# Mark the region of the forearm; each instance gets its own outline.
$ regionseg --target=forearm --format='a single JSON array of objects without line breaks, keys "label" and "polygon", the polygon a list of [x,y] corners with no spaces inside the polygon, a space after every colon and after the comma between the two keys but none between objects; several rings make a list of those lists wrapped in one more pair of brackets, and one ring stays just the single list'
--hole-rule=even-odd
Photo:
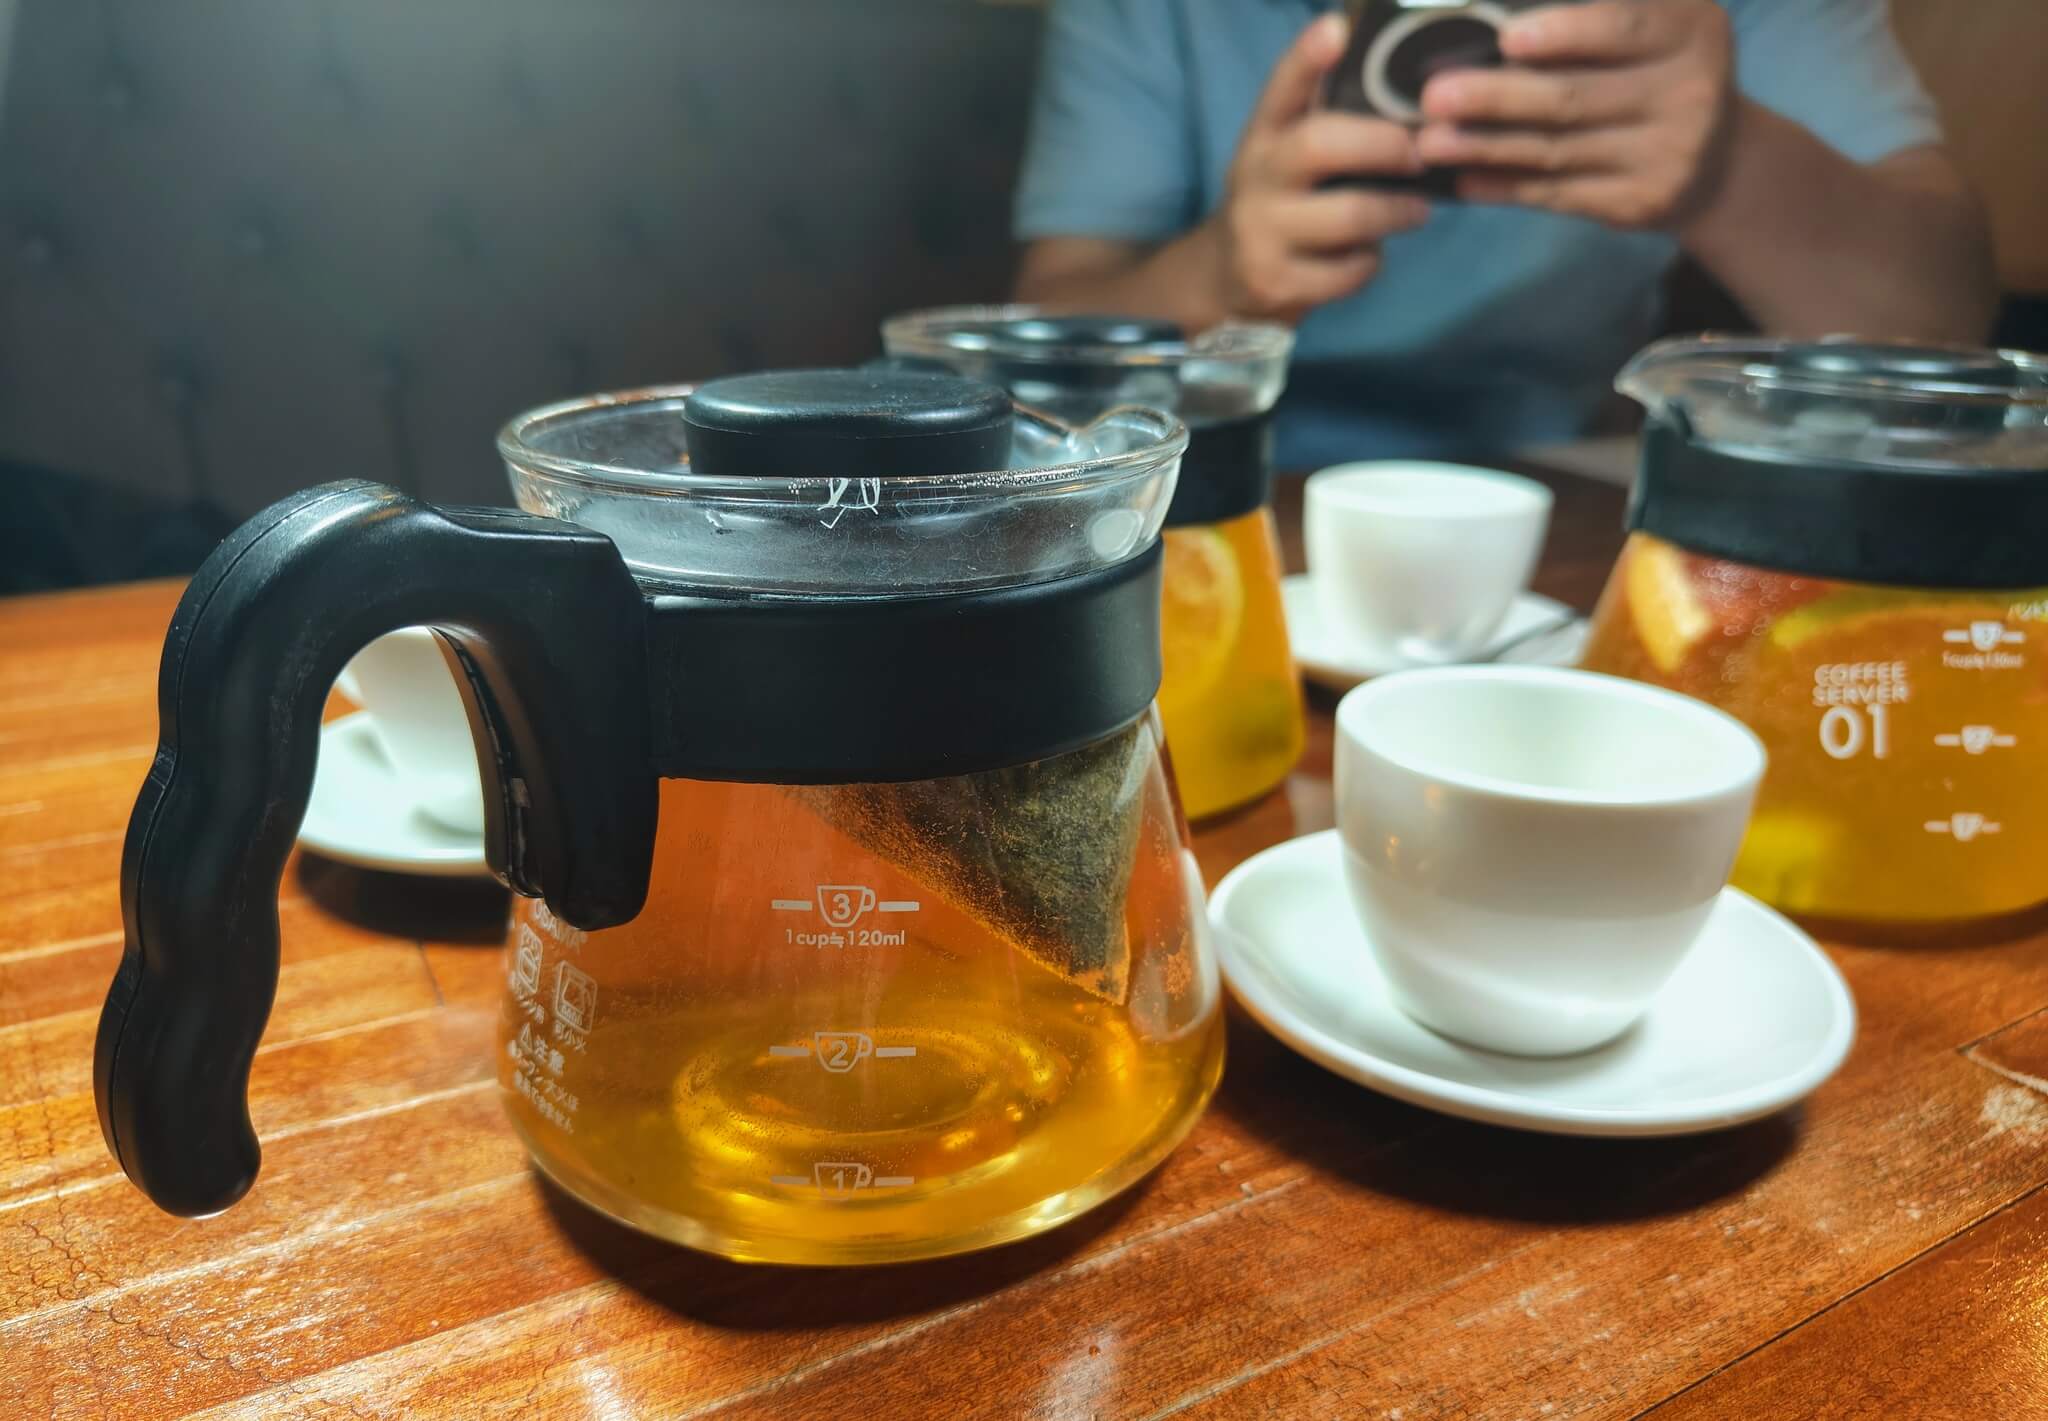
[{"label": "forearm", "polygon": [[1725,170],[1708,205],[1678,232],[1683,245],[1769,330],[1798,335],[1842,332],[1975,343],[1985,339],[1996,308],[1996,282],[1986,227],[1975,200],[1944,159],[1930,150],[1871,166],[1854,164],[1797,124],[1746,100],[1739,102]]},{"label": "forearm", "polygon": [[1073,309],[1091,309],[1173,321],[1192,332],[1206,329],[1229,317],[1219,297],[1218,267],[1222,258],[1212,225],[1206,222],[1158,246],[1122,248],[1104,242],[1098,252],[1058,252],[1056,243],[1027,249],[1015,286],[1020,301]]}]

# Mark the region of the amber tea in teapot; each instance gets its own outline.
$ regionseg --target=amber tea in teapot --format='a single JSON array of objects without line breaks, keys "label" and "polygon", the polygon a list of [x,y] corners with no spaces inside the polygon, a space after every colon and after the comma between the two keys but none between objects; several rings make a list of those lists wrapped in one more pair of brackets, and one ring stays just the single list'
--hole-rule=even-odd
[{"label": "amber tea in teapot", "polygon": [[515,419],[499,440],[521,510],[435,508],[370,484],[329,485],[278,504],[244,527],[196,577],[166,643],[164,740],[123,859],[130,939],[101,1024],[97,1086],[106,1138],[126,1171],[167,1209],[211,1213],[248,1188],[258,1160],[242,1094],[278,967],[274,892],[309,788],[321,701],[347,655],[396,624],[433,627],[462,685],[483,774],[488,859],[521,896],[508,941],[496,1068],[510,1116],[538,1166],[585,1204],[651,1233],[738,1259],[814,1264],[887,1262],[974,1249],[1050,1228],[1138,1180],[1191,1128],[1222,1069],[1220,994],[1196,872],[1159,731],[1161,528],[1187,434],[1170,414],[1128,407],[1077,424],[1017,407],[999,387],[928,371],[800,371],[573,401]]},{"label": "amber tea in teapot", "polygon": [[[686,867],[659,880],[633,923],[589,934],[564,926],[539,903],[522,903],[515,928],[499,1068],[514,1118],[548,1172],[623,1219],[736,1256],[813,1263],[896,1256],[900,1237],[935,1237],[968,1248],[1020,1231],[1016,1218],[1063,1218],[1118,1190],[1172,1142],[1217,1081],[1222,1051],[1212,1021],[1215,995],[1151,719],[1111,747],[1119,777],[1110,885],[1049,883],[1075,860],[1073,843],[1048,832],[1045,863],[996,864],[986,840],[964,855],[905,830],[893,786],[794,787],[664,781],[658,859]],[[996,788],[940,781],[916,789],[952,801]],[[1128,1141],[1127,1165],[1098,1170],[1102,1140]]]}]

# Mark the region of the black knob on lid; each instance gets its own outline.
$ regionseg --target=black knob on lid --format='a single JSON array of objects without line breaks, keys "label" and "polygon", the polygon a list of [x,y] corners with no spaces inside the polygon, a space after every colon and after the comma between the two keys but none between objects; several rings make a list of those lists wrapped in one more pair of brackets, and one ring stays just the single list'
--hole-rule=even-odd
[{"label": "black knob on lid", "polygon": [[1002,335],[1015,341],[1054,346],[1102,346],[1115,348],[1161,344],[1177,344],[1185,340],[1182,328],[1173,322],[1116,315],[1078,314],[1031,316],[995,324]]},{"label": "black knob on lid", "polygon": [[[1073,398],[1102,392],[1102,405],[1117,403],[1168,404],[1177,400],[1184,331],[1174,323],[1115,314],[1028,315],[962,323],[952,329],[945,343],[970,358],[988,354],[1026,403],[1043,403],[1048,399],[1042,387],[1054,387],[1062,397]],[[1168,382],[1172,389],[1131,390],[1126,383],[1134,379],[1151,383]],[[1169,347],[1163,357],[1148,353],[1148,347]]]},{"label": "black knob on lid", "polygon": [[1780,357],[1779,366],[1788,371],[1860,382],[1879,381],[1922,384],[1957,385],[2003,389],[2019,384],[2019,370],[2010,362],[1989,351],[1857,341],[1829,341],[1789,347]]},{"label": "black knob on lid", "polygon": [[931,476],[1001,469],[1009,462],[1013,412],[1012,400],[998,387],[956,375],[915,370],[864,368],[764,372],[711,381],[697,388],[684,402],[685,433],[694,473],[791,477]]},{"label": "black knob on lid", "polygon": [[[1764,407],[1774,413],[1793,416],[1858,407],[1860,402],[1876,402],[1866,411],[1896,428],[1941,428],[1990,432],[2002,427],[2006,412],[2004,393],[2021,384],[2020,369],[1993,351],[1852,340],[1829,340],[1787,347],[1776,360],[1752,367],[1763,377],[1783,377],[1782,388],[1766,388]],[[1917,391],[1925,398],[1900,400],[1899,393]]]}]

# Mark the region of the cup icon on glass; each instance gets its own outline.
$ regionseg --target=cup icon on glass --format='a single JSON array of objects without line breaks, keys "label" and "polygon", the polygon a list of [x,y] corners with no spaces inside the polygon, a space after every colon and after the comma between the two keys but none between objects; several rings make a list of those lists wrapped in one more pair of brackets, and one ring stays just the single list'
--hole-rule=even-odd
[{"label": "cup icon on glass", "polygon": [[846,1073],[873,1054],[874,1046],[871,1038],[861,1032],[819,1032],[814,1035],[814,1049],[820,1065],[827,1071],[833,1073]]},{"label": "cup icon on glass", "polygon": [[875,892],[871,888],[857,885],[819,885],[816,890],[816,901],[820,915],[829,926],[836,928],[849,927],[874,908],[877,900]]},{"label": "cup icon on glass", "polygon": [[843,1195],[869,1187],[872,1182],[872,1168],[866,1164],[850,1162],[816,1162],[813,1167],[813,1176],[817,1187],[826,1194]]}]

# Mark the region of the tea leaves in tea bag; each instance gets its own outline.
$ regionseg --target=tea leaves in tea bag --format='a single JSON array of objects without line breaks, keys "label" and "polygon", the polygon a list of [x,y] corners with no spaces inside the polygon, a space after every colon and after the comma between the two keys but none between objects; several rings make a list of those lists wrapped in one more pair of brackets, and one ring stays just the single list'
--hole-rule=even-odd
[{"label": "tea leaves in tea bag", "polygon": [[1141,721],[1114,735],[1066,754],[1018,766],[931,781],[807,788],[797,791],[816,813],[869,849],[947,893],[961,906],[1049,968],[1100,997],[1123,1003],[1130,965],[1123,910],[1138,847],[1147,771],[1154,755],[1148,723]]}]

